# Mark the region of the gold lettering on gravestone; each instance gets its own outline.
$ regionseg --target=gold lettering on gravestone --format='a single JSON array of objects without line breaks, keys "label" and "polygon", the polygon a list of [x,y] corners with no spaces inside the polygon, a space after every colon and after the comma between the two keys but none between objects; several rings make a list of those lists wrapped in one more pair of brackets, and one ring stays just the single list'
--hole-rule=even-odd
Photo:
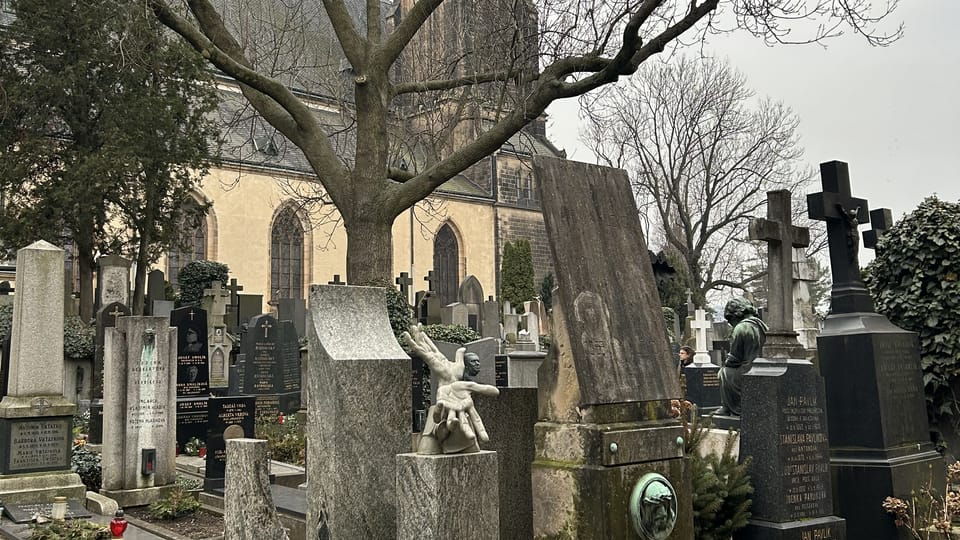
[{"label": "gold lettering on gravestone", "polygon": [[830,540],[834,538],[832,528],[818,528],[810,530],[801,531],[801,540]]},{"label": "gold lettering on gravestone", "polygon": [[713,370],[704,370],[702,378],[702,387],[719,387],[720,385],[718,376],[718,372]]},{"label": "gold lettering on gravestone", "polygon": [[10,446],[10,472],[42,468],[69,467],[69,419],[16,422],[11,423]]},{"label": "gold lettering on gravestone", "polygon": [[800,519],[821,514],[823,502],[828,498],[829,480],[830,472],[829,468],[828,441],[823,420],[825,416],[824,408],[815,395],[790,395],[781,409],[782,426],[779,441],[784,462],[782,474],[788,486],[784,493],[785,502],[790,509],[789,515],[791,519]]}]

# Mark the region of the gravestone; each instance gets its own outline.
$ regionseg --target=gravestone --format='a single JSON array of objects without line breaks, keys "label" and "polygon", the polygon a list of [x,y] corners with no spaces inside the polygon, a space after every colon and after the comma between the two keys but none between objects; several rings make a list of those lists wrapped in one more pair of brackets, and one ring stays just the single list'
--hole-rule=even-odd
[{"label": "gravestone", "polygon": [[153,316],[159,316],[169,318],[175,307],[175,302],[167,300],[156,300],[152,302],[151,312]]},{"label": "gravestone", "polygon": [[812,295],[813,287],[817,280],[813,261],[802,259],[802,253],[795,249],[794,254],[793,293],[794,310],[793,319],[793,328],[798,334],[797,339],[806,351],[807,358],[815,354],[816,344],[816,338],[819,333],[819,319]]},{"label": "gravestone", "polygon": [[9,377],[11,346],[11,341],[9,333],[0,337],[0,399],[6,395]]},{"label": "gravestone", "polygon": [[294,325],[298,336],[306,336],[307,319],[306,300],[298,298],[283,298],[278,301],[277,318],[282,321],[291,321]]},{"label": "gravestone", "polygon": [[238,284],[236,278],[231,278],[230,284],[225,287],[230,291],[230,296],[226,311],[226,319],[228,332],[235,334],[239,334],[241,324],[246,321],[241,319],[239,313],[239,291],[243,291],[244,287]]},{"label": "gravestone", "polygon": [[532,468],[534,538],[552,538],[564,535],[581,539],[635,539],[629,505],[632,489],[645,490],[654,479],[672,508],[671,539],[693,540],[691,490],[678,437],[684,437],[681,425],[670,415],[670,401],[680,397],[679,382],[666,338],[667,334],[643,235],[626,172],[565,160],[537,157],[534,161],[535,176],[540,180],[541,202],[558,284],[553,305],[554,345],[539,370],[539,422],[535,425],[536,455]]},{"label": "gravestone", "polygon": [[63,325],[64,251],[42,240],[17,251],[16,286],[13,308],[7,392],[0,403],[0,499],[5,505],[51,501],[55,495],[79,500],[86,490],[78,475],[71,471],[72,418],[77,407],[63,397]]},{"label": "gravestone", "polygon": [[130,315],[130,310],[125,304],[114,302],[104,306],[98,311],[96,317],[95,352],[92,374],[93,383],[92,390],[92,398],[90,406],[90,424],[88,436],[88,444],[101,444],[103,439],[103,428],[104,346],[106,329],[115,327],[120,318]]},{"label": "gravestone", "polygon": [[481,310],[481,324],[480,333],[483,338],[500,338],[499,303],[490,295],[487,300],[482,303]]},{"label": "gravestone", "polygon": [[238,438],[254,438],[255,424],[255,398],[251,396],[231,396],[227,397],[211,397],[208,402],[208,432],[205,438],[207,452],[205,462],[204,487],[205,491],[223,488],[227,461],[226,450],[226,440]]},{"label": "gravestone", "polygon": [[324,531],[331,538],[393,538],[397,533],[397,512],[396,455],[411,449],[410,361],[393,335],[386,309],[385,289],[369,287],[312,285],[310,296],[311,324],[309,338],[307,445],[311,455],[307,462],[307,507],[306,526],[308,531]]},{"label": "gravestone", "polygon": [[527,337],[534,345],[534,351],[540,351],[540,344],[539,340],[540,336],[540,325],[537,313],[529,311],[523,314],[522,318],[524,322],[524,327],[527,333]]},{"label": "gravestone", "polygon": [[743,379],[743,403],[739,453],[741,461],[749,456],[751,460],[748,469],[754,489],[750,520],[745,528],[737,534],[738,540],[762,540],[778,538],[816,538],[844,540],[846,531],[844,520],[833,515],[825,392],[823,382],[812,363],[806,360],[788,359],[766,360],[759,357]]},{"label": "gravestone", "polygon": [[178,329],[177,342],[177,366],[176,370],[177,390],[177,412],[176,439],[181,450],[191,438],[202,440],[206,437],[207,401],[209,397],[209,373],[207,335],[208,330],[206,311],[196,307],[184,307],[173,310],[170,316],[170,324]]},{"label": "gravestone", "polygon": [[441,323],[447,325],[455,325],[468,327],[469,321],[468,322],[469,310],[465,304],[455,302],[441,308],[440,312],[441,316]]},{"label": "gravestone", "polygon": [[164,315],[152,312],[155,301],[166,301],[166,285],[164,272],[158,269],[149,272],[147,276],[145,309],[148,311],[145,315],[164,316]]},{"label": "gravestone", "polygon": [[767,218],[755,218],[750,221],[749,232],[750,240],[761,240],[767,242],[767,274],[765,279],[768,293],[767,312],[763,318],[769,328],[763,348],[762,356],[769,359],[804,358],[805,354],[793,326],[794,313],[793,248],[806,247],[810,242],[808,229],[792,225],[791,193],[787,190],[767,191]]},{"label": "gravestone", "polygon": [[176,425],[176,329],[170,327],[168,319],[160,317],[128,317],[117,320],[116,327],[105,330],[104,359],[104,440],[112,442],[103,446],[102,453],[103,466],[102,493],[115,500],[122,507],[149,504],[163,497],[174,485],[176,478],[175,441]]},{"label": "gravestone", "polygon": [[239,323],[241,325],[249,322],[251,318],[261,314],[263,306],[263,295],[249,294],[238,294],[237,299],[238,303]]},{"label": "gravestone", "polygon": [[406,302],[410,302],[410,291],[413,284],[413,280],[407,272],[401,272],[399,276],[395,280],[399,291]]},{"label": "gravestone", "polygon": [[3,280],[5,281],[0,281],[0,305],[13,305],[13,297],[12,293],[16,291],[11,285],[9,281]]},{"label": "gravestone", "polygon": [[467,326],[479,333],[482,328],[482,312],[481,308],[484,301],[484,296],[483,289],[478,279],[474,275],[469,275],[465,277],[458,290],[458,301],[466,307],[467,311]]},{"label": "gravestone", "polygon": [[270,315],[263,314],[252,318],[248,325],[248,329],[241,338],[240,350],[244,357],[242,394],[256,395],[256,418],[274,422],[281,412],[288,415],[296,412],[301,407],[301,372],[298,337],[293,323],[289,321],[278,321]]},{"label": "gravestone", "polygon": [[546,352],[523,350],[518,350],[507,352],[506,373],[506,386],[514,388],[537,388],[539,377],[538,373],[539,369],[547,355]]},{"label": "gravestone", "polygon": [[525,313],[534,313],[537,317],[539,335],[550,334],[549,321],[545,305],[542,300],[536,299],[535,300],[524,302]]},{"label": "gravestone", "polygon": [[130,305],[130,273],[131,261],[117,255],[106,255],[98,258],[97,285],[97,305],[98,309],[115,302],[128,306]]},{"label": "gravestone", "polygon": [[834,504],[838,515],[846,519],[850,539],[892,539],[900,537],[893,520],[880,508],[883,498],[893,496],[907,500],[933,480],[933,491],[943,490],[944,461],[930,441],[917,334],[897,328],[885,317],[874,312],[873,303],[860,278],[858,225],[869,220],[867,201],[852,197],[847,163],[834,161],[820,164],[824,192],[808,195],[808,214],[811,219],[826,221],[833,281],[830,313],[817,340],[820,372],[825,382]]},{"label": "gravestone", "polygon": [[207,314],[207,345],[209,380],[209,387],[219,393],[224,392],[228,386],[229,372],[229,359],[233,349],[232,343],[227,334],[227,307],[229,303],[230,290],[221,285],[220,281],[213,281],[209,289],[204,289],[201,301],[201,306]]},{"label": "gravestone", "polygon": [[696,308],[694,319],[690,323],[695,339],[695,354],[693,358],[693,363],[683,368],[686,384],[686,399],[699,406],[701,412],[707,412],[711,409],[721,405],[720,384],[718,375],[719,367],[713,364],[707,351],[707,330],[713,326],[712,322],[707,319],[705,310]]}]

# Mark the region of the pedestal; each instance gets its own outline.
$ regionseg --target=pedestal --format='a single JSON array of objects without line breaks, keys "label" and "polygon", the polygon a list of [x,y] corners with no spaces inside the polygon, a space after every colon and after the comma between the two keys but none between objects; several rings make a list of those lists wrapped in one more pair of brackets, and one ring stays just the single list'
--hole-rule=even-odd
[{"label": "pedestal", "polygon": [[686,384],[686,399],[698,406],[700,410],[706,412],[708,409],[721,406],[720,385],[718,374],[720,368],[710,363],[694,363],[683,368]]},{"label": "pedestal", "polygon": [[396,456],[397,478],[397,540],[499,540],[499,507],[497,469],[497,452],[483,451],[478,453],[443,455],[400,454]]}]

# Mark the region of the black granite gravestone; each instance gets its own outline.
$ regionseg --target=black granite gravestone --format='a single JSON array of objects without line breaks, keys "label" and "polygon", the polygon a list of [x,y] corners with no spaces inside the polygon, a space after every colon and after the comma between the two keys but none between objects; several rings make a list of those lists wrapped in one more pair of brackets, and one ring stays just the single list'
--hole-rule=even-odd
[{"label": "black granite gravestone", "polygon": [[282,321],[289,321],[293,322],[298,336],[306,336],[307,314],[305,300],[292,298],[279,299],[277,309],[278,319]]},{"label": "black granite gravestone", "polygon": [[746,528],[736,536],[745,540],[820,538],[844,540],[846,528],[844,520],[833,515],[825,391],[822,380],[810,361],[792,359],[773,362],[758,358],[743,379],[743,410],[739,453],[740,459],[750,458],[749,471],[754,489],[751,519]]},{"label": "black granite gravestone", "polygon": [[244,355],[243,394],[257,395],[257,418],[274,419],[282,412],[289,415],[300,409],[301,372],[298,341],[296,331],[292,323],[288,321],[277,321],[273,316],[263,314],[252,318],[241,342],[241,351]]},{"label": "black granite gravestone", "polygon": [[206,407],[209,396],[209,372],[207,338],[207,319],[205,310],[197,307],[185,307],[173,310],[170,317],[171,325],[178,329],[177,348],[177,417],[176,435],[177,443],[181,449],[191,438],[205,439],[207,415]]},{"label": "black granite gravestone", "polygon": [[11,350],[11,338],[9,333],[3,335],[0,339],[0,399],[6,395],[9,375],[9,371]]},{"label": "black granite gravestone", "polygon": [[869,221],[867,201],[852,197],[847,164],[839,161],[820,164],[824,193],[807,195],[809,218],[826,221],[833,279],[831,311],[818,338],[819,367],[825,382],[831,469],[836,513],[847,520],[849,535],[852,539],[894,539],[900,537],[892,518],[883,511],[881,504],[886,495],[909,499],[912,492],[920,492],[932,478],[935,490],[943,489],[944,462],[930,441],[917,334],[898,328],[883,316],[875,313],[872,300],[861,281],[858,257],[859,241],[858,225]]},{"label": "black granite gravestone", "polygon": [[208,411],[206,443],[207,452],[205,466],[204,491],[223,487],[226,462],[226,439],[235,438],[253,438],[255,434],[255,398],[251,396],[231,396],[229,397],[210,397],[208,404]]},{"label": "black granite gravestone", "polygon": [[499,354],[494,356],[495,376],[495,386],[500,387],[509,387],[509,370],[508,366],[509,362],[509,356],[505,354]]},{"label": "black granite gravestone", "polygon": [[103,356],[105,333],[105,329],[116,327],[117,320],[121,317],[130,315],[131,311],[125,304],[114,302],[105,306],[96,313],[95,354],[92,375],[92,392],[90,408],[90,420],[88,437],[87,441],[91,444],[101,444],[103,429]]},{"label": "black granite gravestone", "polygon": [[704,413],[708,413],[713,409],[721,405],[720,396],[719,367],[711,363],[693,363],[683,368],[683,372],[686,383],[686,393],[685,398],[698,406],[699,410]]},{"label": "black granite gravestone", "polygon": [[429,377],[426,376],[426,367],[422,359],[416,355],[411,355],[411,371],[412,376],[411,380],[412,402],[412,429],[414,433],[421,431],[422,427],[419,423],[419,418],[424,415],[429,405],[429,389],[426,389],[424,385],[429,383]]},{"label": "black granite gravestone", "polygon": [[165,276],[163,271],[155,269],[149,272],[147,279],[145,310],[145,315],[155,315],[152,311],[154,301],[161,301],[166,300],[166,287]]}]

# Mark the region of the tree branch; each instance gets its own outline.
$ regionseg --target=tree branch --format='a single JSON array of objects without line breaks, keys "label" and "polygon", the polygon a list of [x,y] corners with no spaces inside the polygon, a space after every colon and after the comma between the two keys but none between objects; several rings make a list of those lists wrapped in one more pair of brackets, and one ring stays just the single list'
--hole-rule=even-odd
[{"label": "tree branch", "polygon": [[[516,69],[479,74],[452,79],[444,79],[416,82],[398,84],[393,87],[392,94],[395,96],[408,93],[449,90],[460,87],[495,82],[507,81],[515,78],[522,74],[522,70]],[[532,81],[538,80],[539,74],[532,79]]]},{"label": "tree branch", "polygon": [[381,58],[384,63],[384,67],[389,67],[398,59],[413,37],[421,28],[426,21],[444,0],[418,0],[387,39],[381,48]]},{"label": "tree branch", "polygon": [[366,68],[365,57],[367,42],[359,35],[354,25],[353,19],[342,0],[323,0],[323,4],[344,53],[351,64],[357,72],[362,72]]}]

